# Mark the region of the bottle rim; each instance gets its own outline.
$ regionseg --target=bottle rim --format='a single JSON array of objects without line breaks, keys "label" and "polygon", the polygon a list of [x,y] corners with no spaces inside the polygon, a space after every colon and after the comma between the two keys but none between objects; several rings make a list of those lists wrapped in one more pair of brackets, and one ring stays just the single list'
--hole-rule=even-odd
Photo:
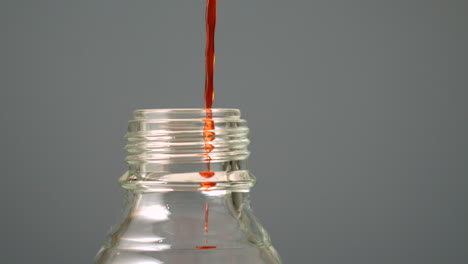
[{"label": "bottle rim", "polygon": [[138,120],[141,119],[176,119],[195,118],[199,118],[204,119],[209,115],[213,118],[239,118],[241,114],[239,109],[229,108],[164,108],[160,109],[139,109],[134,111],[134,118]]}]

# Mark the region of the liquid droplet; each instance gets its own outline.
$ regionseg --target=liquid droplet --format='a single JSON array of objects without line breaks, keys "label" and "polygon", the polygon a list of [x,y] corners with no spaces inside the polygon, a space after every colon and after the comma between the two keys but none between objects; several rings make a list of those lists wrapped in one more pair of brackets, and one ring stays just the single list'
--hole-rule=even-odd
[{"label": "liquid droplet", "polygon": [[215,182],[201,182],[200,185],[201,187],[206,188],[211,188],[215,186],[216,186],[217,183]]}]

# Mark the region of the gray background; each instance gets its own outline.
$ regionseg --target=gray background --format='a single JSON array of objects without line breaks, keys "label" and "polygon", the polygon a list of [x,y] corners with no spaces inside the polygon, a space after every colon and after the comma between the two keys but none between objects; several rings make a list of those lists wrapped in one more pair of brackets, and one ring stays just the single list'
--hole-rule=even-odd
[{"label": "gray background", "polygon": [[[240,107],[251,128],[251,169],[260,181],[253,191],[253,206],[286,263],[468,263],[468,175],[468,91],[468,1],[378,0],[219,0],[215,107]],[[0,0],[1,53],[0,68],[1,165],[2,171],[1,263],[91,263],[108,229],[118,215],[122,199],[122,191],[116,182],[125,169],[123,148],[126,123],[135,108],[203,107],[204,0]]]}]

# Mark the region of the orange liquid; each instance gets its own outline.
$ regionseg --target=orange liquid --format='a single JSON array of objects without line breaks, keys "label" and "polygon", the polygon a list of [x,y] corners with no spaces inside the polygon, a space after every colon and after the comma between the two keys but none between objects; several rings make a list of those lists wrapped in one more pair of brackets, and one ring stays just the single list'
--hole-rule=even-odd
[{"label": "orange liquid", "polygon": [[207,233],[208,233],[209,229],[208,225],[209,209],[209,203],[206,203],[205,208],[205,221],[204,232]]},{"label": "orange liquid", "polygon": [[213,82],[215,63],[215,48],[214,41],[216,21],[217,0],[206,0],[206,39],[205,62],[205,108],[211,108],[214,100],[214,89]]},{"label": "orange liquid", "polygon": [[196,246],[197,249],[214,249],[218,247],[215,246]]},{"label": "orange liquid", "polygon": [[201,185],[200,186],[204,188],[210,188],[216,186],[216,183],[214,182],[203,182],[199,184]]},{"label": "orange liquid", "polygon": [[[203,120],[205,124],[204,127],[203,138],[205,143],[204,147],[205,153],[204,153],[207,164],[206,171],[199,172],[200,176],[207,178],[213,177],[216,173],[211,171],[211,160],[210,153],[213,151],[214,147],[211,143],[215,138],[215,133],[211,131],[215,129],[214,121],[212,118],[212,107],[214,99],[214,84],[215,52],[214,40],[215,32],[216,20],[217,0],[206,0],[206,39],[205,62],[205,92],[204,96],[205,98],[206,118]],[[205,206],[204,233],[208,233],[209,229],[209,203],[207,202]],[[203,182],[199,185],[204,188],[210,188],[216,186],[216,182]],[[205,246],[196,246],[197,249],[215,249],[216,246],[203,245]],[[208,245],[208,239],[203,242]]]},{"label": "orange liquid", "polygon": [[214,147],[211,143],[215,138],[215,133],[211,131],[215,128],[214,122],[212,118],[212,110],[207,108],[206,111],[206,118],[204,119],[203,120],[205,124],[204,126],[203,139],[205,143],[204,147],[205,153],[204,152],[205,157],[205,161],[207,161],[207,170],[202,172],[199,172],[200,176],[204,177],[205,178],[209,178],[213,177],[215,173],[211,171],[211,158],[209,154],[211,153],[214,148]]}]

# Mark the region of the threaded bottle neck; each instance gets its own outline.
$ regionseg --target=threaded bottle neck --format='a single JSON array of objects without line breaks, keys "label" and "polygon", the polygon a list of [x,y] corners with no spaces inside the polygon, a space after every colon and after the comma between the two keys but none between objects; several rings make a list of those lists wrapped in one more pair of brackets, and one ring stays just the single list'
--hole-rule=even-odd
[{"label": "threaded bottle neck", "polygon": [[[236,109],[153,109],[149,110],[137,110],[134,114],[135,119],[130,121],[126,137],[127,141],[126,149],[128,153],[127,160],[129,165],[148,163],[179,163],[220,162],[246,159],[249,154],[247,147],[249,143],[247,136],[248,130],[246,121],[240,118],[240,111]],[[208,154],[206,149],[207,141],[212,145],[211,150]],[[206,127],[207,122],[212,122],[213,126],[209,130]]]},{"label": "threaded bottle neck", "polygon": [[240,111],[236,109],[150,109],[134,111],[134,120],[129,121],[126,149],[128,153],[126,160],[129,166],[129,172],[121,181],[137,180],[144,181],[201,182],[207,180],[199,176],[187,175],[207,171],[211,174],[209,180],[214,182],[227,181],[227,175],[233,171],[240,171],[245,170],[245,161],[250,153],[247,148],[249,141],[247,137],[248,129],[246,121],[240,118]]}]

